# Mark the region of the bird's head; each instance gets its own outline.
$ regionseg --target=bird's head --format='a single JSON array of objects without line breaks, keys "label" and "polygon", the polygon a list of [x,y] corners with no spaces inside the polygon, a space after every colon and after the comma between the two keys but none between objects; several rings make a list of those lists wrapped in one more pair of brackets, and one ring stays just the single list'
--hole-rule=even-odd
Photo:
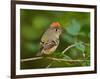
[{"label": "bird's head", "polygon": [[50,27],[60,27],[61,26],[59,22],[55,22],[51,23]]},{"label": "bird's head", "polygon": [[59,22],[53,22],[52,24],[51,22],[50,28],[51,28],[54,33],[55,31],[55,34],[60,35],[62,31],[61,26]]}]

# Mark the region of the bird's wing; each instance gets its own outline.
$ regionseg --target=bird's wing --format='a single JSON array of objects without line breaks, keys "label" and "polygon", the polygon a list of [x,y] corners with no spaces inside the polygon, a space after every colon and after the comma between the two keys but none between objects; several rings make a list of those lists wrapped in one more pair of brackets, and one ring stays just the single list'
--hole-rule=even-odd
[{"label": "bird's wing", "polygon": [[49,43],[45,44],[43,49],[46,50],[48,50],[55,46],[56,46],[56,45],[55,41],[50,41],[52,42],[47,42]]}]

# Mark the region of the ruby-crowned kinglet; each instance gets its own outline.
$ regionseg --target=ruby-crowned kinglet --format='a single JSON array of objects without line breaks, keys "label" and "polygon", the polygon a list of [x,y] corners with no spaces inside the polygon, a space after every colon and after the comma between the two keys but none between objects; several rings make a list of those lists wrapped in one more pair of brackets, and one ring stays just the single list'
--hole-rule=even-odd
[{"label": "ruby-crowned kinglet", "polygon": [[61,27],[59,23],[60,22],[53,22],[50,26],[44,33],[41,39],[40,46],[41,44],[42,48],[41,52],[40,52],[36,55],[38,56],[45,54],[48,55],[53,53],[55,51],[59,44],[59,36],[61,35],[62,31]]}]

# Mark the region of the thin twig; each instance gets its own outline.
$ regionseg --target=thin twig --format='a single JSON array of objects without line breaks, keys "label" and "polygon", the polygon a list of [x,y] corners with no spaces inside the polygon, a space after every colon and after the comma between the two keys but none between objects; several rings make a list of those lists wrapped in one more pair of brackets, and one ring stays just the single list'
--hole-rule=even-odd
[{"label": "thin twig", "polygon": [[72,62],[81,61],[90,61],[88,60],[73,60],[61,59],[62,58],[57,59],[59,58],[47,57],[48,59],[58,61],[68,61]]},{"label": "thin twig", "polygon": [[34,58],[33,58],[21,59],[21,62],[29,61],[41,59],[44,57],[36,57]]},{"label": "thin twig", "polygon": [[48,64],[46,68],[48,68],[52,65],[54,61],[52,61],[52,62]]},{"label": "thin twig", "polygon": [[[71,62],[82,61],[90,61],[88,60],[69,60],[60,58],[48,57],[46,58],[51,60],[58,61],[71,61],[69,62],[73,61]],[[30,61],[41,59],[44,57],[37,57],[33,58],[21,59],[21,62]],[[48,67],[52,64],[50,64],[46,67]]]},{"label": "thin twig", "polygon": [[63,54],[71,48],[77,45],[75,44],[69,46],[65,49],[64,50],[63,52],[62,50],[62,54]]},{"label": "thin twig", "polygon": [[[71,60],[61,59],[49,57],[46,58],[58,61],[90,61],[88,60]],[[44,57],[35,57],[33,58],[21,59],[21,62],[29,61],[41,59]],[[67,48],[62,51],[62,55],[63,54],[71,48],[76,46],[76,44],[73,44],[67,47]],[[49,66],[48,64],[47,68]]]}]

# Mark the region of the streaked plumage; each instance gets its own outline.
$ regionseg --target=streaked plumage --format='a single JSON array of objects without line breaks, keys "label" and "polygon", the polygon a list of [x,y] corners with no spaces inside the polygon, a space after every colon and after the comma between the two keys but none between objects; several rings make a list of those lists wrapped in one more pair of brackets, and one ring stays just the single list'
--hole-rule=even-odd
[{"label": "streaked plumage", "polygon": [[47,28],[46,33],[45,31],[42,37],[41,36],[41,40],[40,44],[42,48],[41,52],[37,55],[47,54],[47,55],[51,54],[55,51],[59,44],[59,37],[61,34],[62,30],[59,23],[57,22],[53,22],[55,23],[52,23],[48,29]]}]

